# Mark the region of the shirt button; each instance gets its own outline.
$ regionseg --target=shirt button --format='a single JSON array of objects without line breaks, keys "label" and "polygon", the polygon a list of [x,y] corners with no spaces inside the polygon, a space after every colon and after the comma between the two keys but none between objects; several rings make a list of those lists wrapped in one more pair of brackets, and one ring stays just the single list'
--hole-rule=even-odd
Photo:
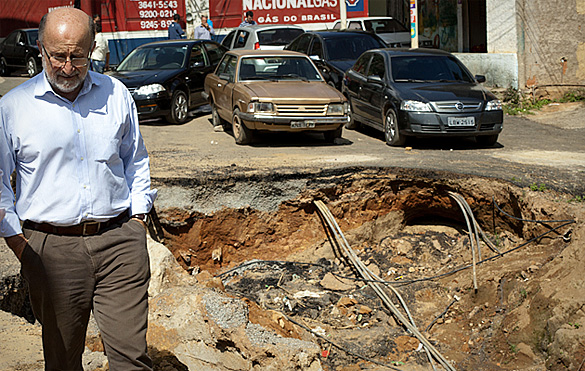
[{"label": "shirt button", "polygon": [[83,188],[86,189],[87,189],[87,185],[83,185]]},{"label": "shirt button", "polygon": [[82,157],[79,159],[82,161],[85,159]]},{"label": "shirt button", "polygon": [[80,129],[77,129],[77,133],[80,133]]}]

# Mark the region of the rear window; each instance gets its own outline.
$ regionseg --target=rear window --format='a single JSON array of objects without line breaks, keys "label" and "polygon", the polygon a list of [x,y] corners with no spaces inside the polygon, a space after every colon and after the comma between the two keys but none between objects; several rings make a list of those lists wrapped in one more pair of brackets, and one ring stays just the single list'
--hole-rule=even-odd
[{"label": "rear window", "polygon": [[381,19],[377,20],[367,20],[363,22],[367,31],[378,33],[384,33],[405,32],[409,32],[403,24],[394,19]]},{"label": "rear window", "polygon": [[268,30],[263,30],[258,32],[258,40],[260,45],[271,46],[284,46],[288,44],[293,40],[300,35],[304,33],[303,29],[291,28],[282,28],[278,29]]},{"label": "rear window", "polygon": [[349,34],[343,34],[343,37],[338,37],[330,38],[325,40],[326,47],[330,60],[356,60],[364,52],[371,49],[381,48],[385,48],[386,46],[374,36],[367,34]]}]

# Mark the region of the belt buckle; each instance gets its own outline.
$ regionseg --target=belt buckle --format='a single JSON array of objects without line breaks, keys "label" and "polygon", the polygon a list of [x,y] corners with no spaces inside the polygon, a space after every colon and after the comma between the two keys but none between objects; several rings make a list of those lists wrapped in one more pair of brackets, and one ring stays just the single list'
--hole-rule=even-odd
[{"label": "belt buckle", "polygon": [[100,228],[100,222],[84,222],[83,224],[82,231],[82,235],[87,235],[86,227],[89,225],[97,225],[97,229],[95,233],[96,234],[99,232]]}]

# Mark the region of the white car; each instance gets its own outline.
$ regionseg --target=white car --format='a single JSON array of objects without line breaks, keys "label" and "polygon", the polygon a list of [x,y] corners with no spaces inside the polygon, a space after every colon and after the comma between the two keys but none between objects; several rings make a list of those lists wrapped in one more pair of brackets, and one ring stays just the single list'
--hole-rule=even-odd
[{"label": "white car", "polygon": [[259,50],[282,50],[289,43],[301,34],[305,32],[303,28],[299,26],[287,24],[288,25],[259,25],[239,27],[233,30],[222,40],[221,44],[230,49]]},{"label": "white car", "polygon": [[[347,29],[359,30],[373,32],[379,36],[391,47],[405,47],[410,48],[411,44],[411,35],[410,30],[397,20],[391,17],[364,17],[360,18],[347,18]],[[423,36],[419,36],[419,47],[432,48],[433,46],[432,40]],[[341,26],[339,19],[333,25],[333,29],[339,29]]]}]

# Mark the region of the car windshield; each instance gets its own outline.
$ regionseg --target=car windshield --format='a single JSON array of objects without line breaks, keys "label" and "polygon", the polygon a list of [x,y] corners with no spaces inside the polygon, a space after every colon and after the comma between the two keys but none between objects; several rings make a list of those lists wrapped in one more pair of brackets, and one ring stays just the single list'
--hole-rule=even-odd
[{"label": "car windshield", "polygon": [[325,39],[325,43],[328,54],[329,60],[356,60],[364,52],[371,49],[382,48],[386,46],[375,37],[369,34],[345,34],[341,35],[336,35],[336,37]]},{"label": "car windshield", "polygon": [[186,45],[169,46],[153,45],[140,47],[132,51],[120,64],[117,68],[117,71],[157,70],[164,70],[177,69],[183,67],[185,59],[185,55],[188,48]]},{"label": "car windshield", "polygon": [[322,81],[322,77],[311,61],[305,57],[297,57],[277,56],[269,57],[264,56],[260,57],[251,57],[243,58],[240,63],[239,76],[239,80],[273,80],[271,81],[287,80]]},{"label": "car windshield", "polygon": [[31,30],[26,33],[27,35],[28,41],[28,45],[36,45],[36,43],[38,39],[38,30]]},{"label": "car windshield", "polygon": [[293,28],[278,28],[280,29],[264,30],[258,32],[258,40],[260,45],[283,46],[288,44],[298,36],[305,32],[301,29]]},{"label": "car windshield", "polygon": [[470,83],[474,81],[473,77],[469,74],[463,65],[456,59],[450,56],[424,56],[408,56],[392,57],[391,61],[392,77],[395,82],[425,82],[429,81],[454,82],[466,82]]},{"label": "car windshield", "polygon": [[403,24],[394,19],[379,19],[375,20],[365,20],[364,24],[366,31],[377,33],[386,33],[405,32],[409,32]]}]

